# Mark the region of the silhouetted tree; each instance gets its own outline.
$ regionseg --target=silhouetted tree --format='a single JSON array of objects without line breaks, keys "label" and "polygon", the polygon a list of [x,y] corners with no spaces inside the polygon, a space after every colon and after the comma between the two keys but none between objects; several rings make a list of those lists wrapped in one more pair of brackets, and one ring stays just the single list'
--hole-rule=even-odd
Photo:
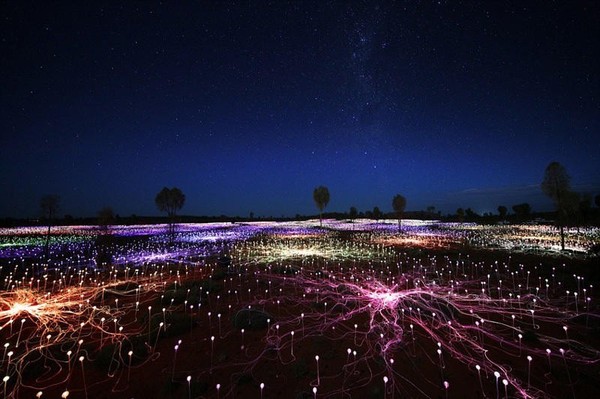
[{"label": "silhouetted tree", "polygon": [[42,197],[40,201],[40,207],[42,212],[42,216],[47,220],[48,227],[47,232],[45,247],[45,254],[46,262],[48,262],[49,256],[49,247],[51,227],[52,222],[55,218],[60,208],[60,197],[56,195],[47,195]]},{"label": "silhouetted tree", "polygon": [[322,226],[322,211],[327,205],[330,199],[330,196],[328,188],[324,186],[319,186],[314,189],[313,194],[313,198],[317,207],[319,210],[320,226]]},{"label": "silhouetted tree", "polygon": [[358,214],[357,208],[353,206],[350,207],[349,216],[350,219],[353,223],[356,218]]},{"label": "silhouetted tree", "polygon": [[459,222],[463,222],[464,220],[465,214],[465,210],[462,208],[458,208],[456,212],[456,214],[458,218]]},{"label": "silhouetted tree", "polygon": [[600,208],[600,194],[598,195],[596,195],[594,201],[595,205]]},{"label": "silhouetted tree", "polygon": [[169,231],[172,240],[175,232],[175,218],[177,211],[181,209],[185,202],[185,196],[179,188],[174,187],[170,189],[165,187],[155,196],[155,202],[158,209],[162,212],[166,212],[169,220]]},{"label": "silhouetted tree", "polygon": [[515,214],[516,218],[522,221],[526,220],[529,216],[531,212],[531,208],[530,204],[526,203],[520,203],[522,204],[517,204],[512,206],[512,209]]},{"label": "silhouetted tree", "polygon": [[397,215],[398,221],[398,230],[401,231],[401,221],[403,213],[406,207],[407,202],[405,197],[399,194],[397,194],[397,195],[393,197],[392,204],[392,206]]},{"label": "silhouetted tree", "polygon": [[546,195],[552,199],[557,213],[557,222],[560,227],[561,241],[561,247],[563,251],[565,247],[564,227],[567,222],[568,224],[569,214],[572,210],[574,198],[570,185],[570,178],[565,169],[559,162],[553,161],[546,167],[543,180],[541,184],[541,189]]},{"label": "silhouetted tree", "polygon": [[376,221],[380,220],[382,216],[382,213],[377,205],[373,209],[372,214],[373,212],[373,217]]},{"label": "silhouetted tree", "polygon": [[465,211],[465,216],[470,220],[474,220],[478,218],[479,216],[477,213],[470,208],[467,208]]},{"label": "silhouetted tree", "polygon": [[501,220],[505,220],[508,210],[506,207],[501,205],[497,209]]}]

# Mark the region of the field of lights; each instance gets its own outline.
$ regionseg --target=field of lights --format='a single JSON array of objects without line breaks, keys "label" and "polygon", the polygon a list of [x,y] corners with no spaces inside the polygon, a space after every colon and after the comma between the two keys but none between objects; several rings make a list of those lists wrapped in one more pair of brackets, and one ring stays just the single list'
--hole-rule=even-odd
[{"label": "field of lights", "polygon": [[399,233],[396,221],[324,221],[322,229],[315,220],[306,222],[179,224],[173,237],[166,234],[166,225],[114,226],[104,231],[91,226],[53,227],[46,256],[46,227],[0,229],[0,329],[2,393],[4,398],[506,398],[595,398],[600,389],[600,310],[596,287],[600,279],[600,261],[590,249],[600,242],[600,229],[567,230],[566,251],[560,251],[560,237],[555,227],[530,225],[488,226],[405,220]]}]

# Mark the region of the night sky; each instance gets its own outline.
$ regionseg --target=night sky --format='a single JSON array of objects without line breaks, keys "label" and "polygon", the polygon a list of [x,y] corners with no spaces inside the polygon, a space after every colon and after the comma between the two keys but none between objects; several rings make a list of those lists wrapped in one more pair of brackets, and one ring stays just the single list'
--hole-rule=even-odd
[{"label": "night sky", "polygon": [[93,216],[104,206],[111,206],[118,215],[159,215],[153,199],[163,186],[178,187],[187,195],[182,215],[276,216],[317,213],[311,193],[318,184],[327,186],[332,196],[326,211],[370,210],[375,206],[390,212],[392,197],[399,193],[407,197],[407,210],[421,210],[431,205],[445,213],[469,207],[478,212],[496,212],[497,206],[529,202],[535,211],[552,209],[539,188],[545,168],[552,160],[563,163],[576,191],[600,194],[600,6],[595,1],[419,2],[253,2],[187,2],[183,5],[140,1],[108,2],[53,2],[3,1],[0,5],[0,188],[0,217],[39,217],[39,200],[45,194],[60,195],[62,214]]}]

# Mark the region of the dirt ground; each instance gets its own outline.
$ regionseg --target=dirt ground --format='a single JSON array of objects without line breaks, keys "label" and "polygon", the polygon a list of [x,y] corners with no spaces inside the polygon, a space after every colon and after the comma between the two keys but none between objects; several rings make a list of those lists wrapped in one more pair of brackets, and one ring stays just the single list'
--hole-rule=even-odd
[{"label": "dirt ground", "polygon": [[[596,292],[587,289],[588,302],[581,301],[575,313],[575,302],[561,299],[564,289],[577,290],[573,276],[584,276],[583,287],[598,286],[600,267],[597,259],[570,259],[464,248],[429,249],[414,247],[389,248],[396,263],[362,260],[290,259],[264,264],[219,264],[217,259],[209,259],[201,269],[179,279],[179,287],[168,284],[163,292],[149,292],[138,298],[130,290],[106,295],[103,304],[120,299],[119,307],[131,309],[119,323],[138,332],[124,340],[99,340],[96,334],[78,350],[86,359],[58,369],[38,358],[26,367],[16,397],[31,398],[41,389],[43,398],[58,398],[68,389],[70,398],[375,398],[596,397],[600,391],[600,323]],[[441,307],[439,298],[424,306],[423,315],[393,301],[395,307],[374,311],[363,293],[345,292],[339,282],[344,279],[367,290],[376,278],[389,282],[392,275],[400,282],[393,292],[411,291],[421,280],[415,276],[433,275],[429,283],[452,286],[444,274],[456,264],[462,286]],[[505,299],[512,285],[527,284],[540,300],[535,311],[540,319],[529,321],[526,310],[502,306],[498,293],[489,294],[490,304],[476,296],[496,265],[504,265]],[[486,320],[485,327],[478,331],[467,313],[470,307]],[[518,313],[517,324],[523,333],[520,339],[511,328],[511,313]],[[425,314],[425,309],[438,309],[444,320]],[[338,239],[353,243],[354,233],[343,233]],[[372,279],[350,280],[362,272],[371,275]],[[64,356],[67,347],[53,349],[56,357]],[[150,305],[154,311],[150,323],[144,310]],[[443,324],[449,322],[463,328],[455,331]],[[399,262],[403,263],[405,278],[401,278]],[[141,312],[132,312],[137,299]],[[522,270],[512,280],[509,272]],[[544,355],[549,347],[555,348],[550,356]],[[502,372],[498,379],[492,374],[495,369]],[[546,278],[551,288],[546,299]],[[292,273],[302,269],[302,279]],[[243,313],[250,306],[256,313]],[[418,292],[418,300],[429,298]],[[425,270],[417,273],[414,264]],[[568,341],[563,328],[568,325]],[[501,379],[509,379],[506,389]],[[561,357],[559,347],[568,354]],[[476,364],[483,367],[478,374]]]}]

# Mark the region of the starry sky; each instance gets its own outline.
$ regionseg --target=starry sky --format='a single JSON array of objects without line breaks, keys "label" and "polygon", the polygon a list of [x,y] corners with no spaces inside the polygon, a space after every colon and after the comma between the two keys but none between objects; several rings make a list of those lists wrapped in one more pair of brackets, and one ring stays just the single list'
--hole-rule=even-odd
[{"label": "starry sky", "polygon": [[395,193],[407,197],[407,210],[422,210],[431,205],[445,214],[467,206],[478,212],[496,212],[497,206],[529,202],[535,211],[552,209],[539,187],[547,163],[558,161],[564,165],[577,192],[600,194],[600,6],[595,1],[543,2],[406,1],[296,2],[274,1],[165,2],[139,1],[112,2],[41,2],[7,0],[0,3],[0,47],[0,217],[39,217],[39,200],[45,194],[59,194],[63,214],[93,216],[105,205],[121,215],[159,215],[153,199],[163,186],[180,188],[187,197],[181,215],[275,216],[317,213],[311,193],[318,184],[328,186],[332,198],[325,211],[371,210],[375,205],[388,212]]}]

